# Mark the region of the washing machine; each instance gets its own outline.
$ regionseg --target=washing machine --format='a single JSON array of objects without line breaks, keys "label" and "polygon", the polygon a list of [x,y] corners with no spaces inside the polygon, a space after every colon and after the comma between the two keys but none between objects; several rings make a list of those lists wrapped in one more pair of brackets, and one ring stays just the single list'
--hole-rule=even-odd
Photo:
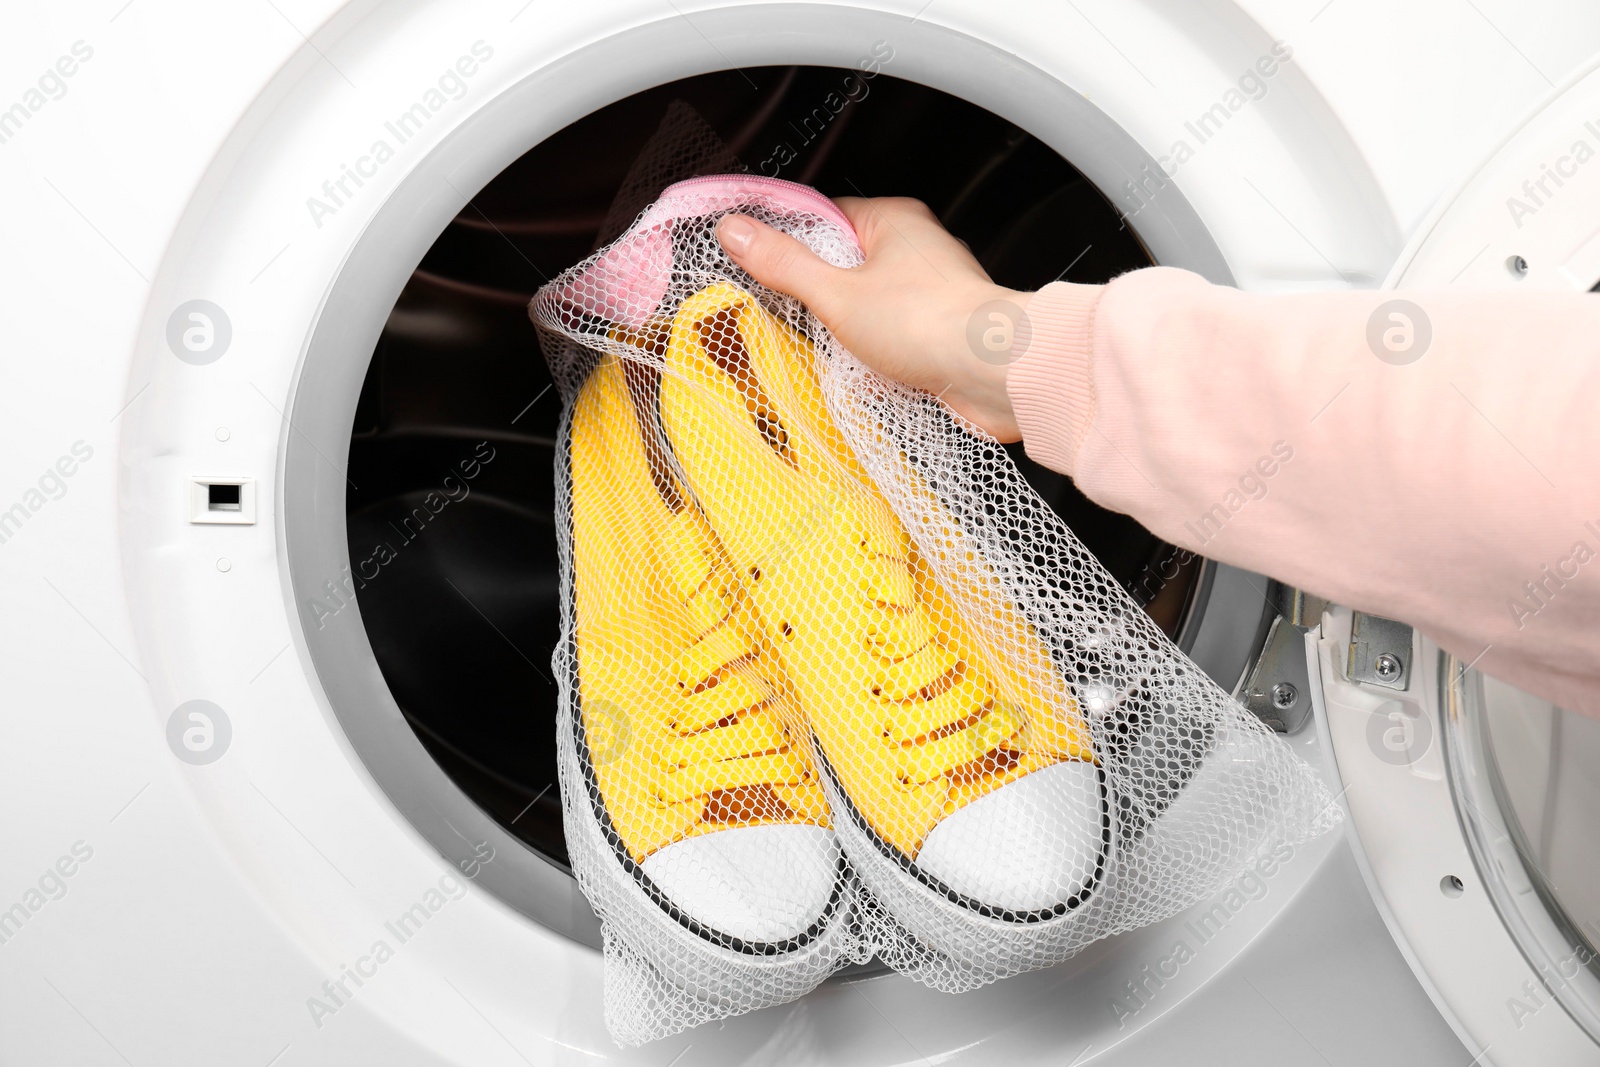
[{"label": "washing machine", "polygon": [[[918,195],[1006,285],[1099,280],[1156,262],[1257,291],[1415,286],[1589,290],[1600,277],[1600,9],[1578,2],[1302,0],[876,0],[872,3],[494,0],[113,0],[11,12],[0,90],[0,181],[6,194],[0,573],[6,725],[0,788],[9,815],[0,865],[0,1061],[19,1064],[1040,1063],[1582,1064],[1600,1062],[1600,857],[1587,830],[1600,810],[1600,727],[1478,673],[1410,628],[1166,545],[1017,454],[1025,474],[1171,638],[1323,775],[1347,814],[1342,831],[1271,854],[1214,898],[1160,923],[1098,943],[1065,964],[950,998],[869,964],[842,973],[802,1000],[623,1051],[605,1034],[597,923],[567,870],[555,778],[551,653],[558,625],[552,478],[557,402],[524,309],[536,287],[622,228],[651,189],[647,147],[683,124],[713,133],[733,164],[845,195]],[[1333,410],[1322,425],[1355,435],[1360,418]]]}]

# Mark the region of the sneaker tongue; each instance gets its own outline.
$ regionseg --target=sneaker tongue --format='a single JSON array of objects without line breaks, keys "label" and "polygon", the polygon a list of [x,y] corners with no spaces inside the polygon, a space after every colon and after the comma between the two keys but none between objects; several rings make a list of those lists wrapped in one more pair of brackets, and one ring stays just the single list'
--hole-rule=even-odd
[{"label": "sneaker tongue", "polygon": [[709,546],[698,527],[693,513],[687,507],[677,513],[660,529],[662,562],[680,599],[687,600],[699,591],[713,569],[714,563],[706,550]]}]

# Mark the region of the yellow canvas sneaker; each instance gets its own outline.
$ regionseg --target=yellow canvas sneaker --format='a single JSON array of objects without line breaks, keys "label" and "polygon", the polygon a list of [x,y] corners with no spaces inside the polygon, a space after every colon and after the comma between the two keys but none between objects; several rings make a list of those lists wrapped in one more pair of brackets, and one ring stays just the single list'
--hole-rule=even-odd
[{"label": "yellow canvas sneaker", "polygon": [[[743,573],[765,638],[781,665],[783,682],[816,740],[815,758],[833,801],[837,829],[855,868],[892,907],[927,907],[916,934],[953,954],[978,952],[993,923],[1048,923],[1080,909],[1101,882],[1111,844],[1111,813],[1087,731],[1067,688],[1031,629],[1009,608],[983,621],[1006,654],[988,656],[830,420],[815,377],[810,344],[733,285],[721,282],[684,301],[670,328],[660,399],[661,420],[690,487],[735,568]],[[886,884],[887,872],[922,896],[919,901]],[[952,907],[991,923],[971,927]],[[1019,941],[1018,958],[1036,949]]]},{"label": "yellow canvas sneaker", "polygon": [[[583,841],[602,841],[607,899],[645,897],[676,925],[726,948],[767,957],[800,948],[815,937],[840,897],[841,858],[807,746],[792,741],[770,652],[763,648],[748,599],[721,559],[706,524],[659,462],[651,463],[638,414],[654,404],[640,373],[611,358],[594,369],[575,401],[569,432],[577,760],[587,801],[566,805]],[[655,939],[665,956],[680,950],[668,937]],[[662,967],[682,972],[682,960],[662,960]]]}]

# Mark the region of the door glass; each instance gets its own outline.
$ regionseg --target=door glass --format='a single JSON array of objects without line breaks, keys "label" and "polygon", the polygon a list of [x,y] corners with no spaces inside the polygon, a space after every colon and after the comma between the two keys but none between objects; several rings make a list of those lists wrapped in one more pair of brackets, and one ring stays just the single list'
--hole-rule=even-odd
[{"label": "door glass", "polygon": [[1480,877],[1503,922],[1549,992],[1597,1042],[1600,1037],[1600,867],[1600,720],[1569,712],[1497,680],[1447,662],[1448,693],[1447,752],[1452,788]]},{"label": "door glass", "polygon": [[1600,942],[1600,788],[1600,720],[1562,710],[1496,680],[1484,678],[1484,725],[1503,800],[1514,824],[1519,852],[1541,879],[1545,892],[1560,906],[1576,932],[1591,944]]}]

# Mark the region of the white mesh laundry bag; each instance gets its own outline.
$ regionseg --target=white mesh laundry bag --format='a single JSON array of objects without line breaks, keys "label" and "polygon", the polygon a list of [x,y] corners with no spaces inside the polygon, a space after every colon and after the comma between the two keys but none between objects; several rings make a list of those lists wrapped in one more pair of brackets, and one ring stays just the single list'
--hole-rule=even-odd
[{"label": "white mesh laundry bag", "polygon": [[713,230],[721,215],[741,211],[786,231],[841,268],[863,259],[851,226],[831,202],[802,185],[745,175],[699,177],[671,186],[617,239],[540,290],[530,309],[565,403],[558,470],[565,640],[559,654],[561,783],[572,866],[604,926],[607,1024],[624,1044],[798,997],[842,965],[871,958],[951,993],[1064,960],[1094,940],[1165,918],[1211,895],[1261,854],[1332,827],[1340,812],[1312,770],[1175,648],[1027,484],[1003,448],[930,396],[881,378],[848,353],[798,301],[757,285],[722,252]]}]

